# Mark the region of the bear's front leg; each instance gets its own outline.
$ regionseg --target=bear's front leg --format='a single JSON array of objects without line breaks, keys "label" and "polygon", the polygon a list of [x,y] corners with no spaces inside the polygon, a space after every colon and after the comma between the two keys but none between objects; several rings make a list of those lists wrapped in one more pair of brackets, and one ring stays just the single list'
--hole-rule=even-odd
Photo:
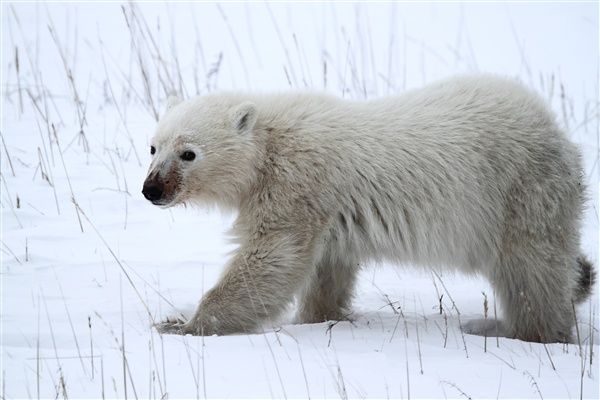
[{"label": "bear's front leg", "polygon": [[288,235],[280,231],[278,234],[266,235],[246,245],[242,245],[226,268],[220,280],[211,290],[206,293],[193,317],[186,324],[179,320],[168,320],[156,326],[157,330],[162,333],[201,335],[206,336],[215,334],[219,335],[260,332],[263,327],[274,324],[292,301],[308,276],[314,260],[313,249],[314,238],[307,235],[307,241],[301,240],[302,235]]}]

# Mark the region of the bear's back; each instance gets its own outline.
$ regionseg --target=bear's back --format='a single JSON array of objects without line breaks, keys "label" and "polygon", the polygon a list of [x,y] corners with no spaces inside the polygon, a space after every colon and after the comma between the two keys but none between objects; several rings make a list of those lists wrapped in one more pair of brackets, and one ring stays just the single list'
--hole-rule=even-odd
[{"label": "bear's back", "polygon": [[[493,254],[494,242],[503,228],[503,215],[510,210],[506,198],[520,185],[541,181],[548,191],[578,192],[575,181],[547,181],[546,176],[578,176],[580,169],[578,152],[555,123],[553,115],[539,97],[518,83],[496,77],[476,76],[456,78],[399,95],[370,100],[349,101],[311,92],[260,96],[254,98],[259,111],[257,126],[266,136],[265,172],[290,204],[295,204],[290,198],[300,199],[304,207],[307,199],[320,218],[333,218],[353,243],[364,243],[364,251],[371,250],[384,258],[386,246],[391,254],[398,255],[397,247],[402,247],[407,258],[418,263],[432,264],[449,262],[448,255],[454,255],[458,264],[474,264],[480,254]],[[386,233],[363,235],[361,231],[372,233],[382,229],[397,232],[396,236]],[[411,210],[410,215],[401,213],[402,209]],[[347,221],[363,221],[353,225]],[[431,247],[432,241],[442,244]]]}]

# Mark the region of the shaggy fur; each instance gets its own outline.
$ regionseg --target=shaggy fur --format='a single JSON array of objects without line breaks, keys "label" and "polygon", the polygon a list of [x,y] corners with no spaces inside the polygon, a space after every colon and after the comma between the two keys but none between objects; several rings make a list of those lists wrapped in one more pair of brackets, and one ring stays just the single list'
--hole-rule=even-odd
[{"label": "shaggy fur", "polygon": [[297,296],[299,323],[342,319],[349,314],[359,265],[371,260],[457,270],[487,276],[501,301],[507,336],[537,342],[569,341],[574,320],[573,306],[589,297],[595,275],[591,263],[580,253],[578,229],[585,198],[580,153],[560,129],[544,100],[517,82],[481,74],[451,79],[400,95],[365,101],[348,101],[317,93],[266,94],[217,93],[182,102],[172,99],[152,141],[153,160],[142,193],[155,204],[164,208],[187,202],[238,210],[238,217],[231,232],[239,246],[215,287],[206,293],[190,322],[167,321],[157,327],[162,332],[204,335],[255,332],[276,320]]}]

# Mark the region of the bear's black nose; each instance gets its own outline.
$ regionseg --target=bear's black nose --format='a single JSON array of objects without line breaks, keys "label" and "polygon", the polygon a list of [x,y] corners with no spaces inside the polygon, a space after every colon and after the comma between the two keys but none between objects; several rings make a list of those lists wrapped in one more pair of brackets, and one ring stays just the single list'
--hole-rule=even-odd
[{"label": "bear's black nose", "polygon": [[153,202],[159,200],[162,196],[164,191],[162,187],[163,186],[152,182],[148,182],[144,184],[142,192],[146,199]]}]

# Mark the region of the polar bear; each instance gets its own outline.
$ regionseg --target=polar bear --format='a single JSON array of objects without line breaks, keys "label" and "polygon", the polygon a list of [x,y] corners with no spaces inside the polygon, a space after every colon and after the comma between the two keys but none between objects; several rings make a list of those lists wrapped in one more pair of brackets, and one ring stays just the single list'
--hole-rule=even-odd
[{"label": "polar bear", "polygon": [[308,323],[347,318],[360,265],[370,261],[452,269],[488,277],[502,305],[504,329],[509,337],[538,342],[570,341],[575,318],[573,306],[584,301],[590,293],[596,276],[591,263],[581,253],[579,227],[585,195],[580,153],[557,124],[551,111],[540,97],[516,81],[488,75],[456,77],[399,95],[370,100],[350,101],[312,92],[273,94],[213,93],[182,102],[172,97],[151,141],[152,160],[142,194],[155,205],[166,208],[181,204],[196,204],[238,211],[231,233],[238,247],[215,287],[204,295],[195,314],[187,323],[169,319],[157,326],[159,332],[202,335],[258,332],[276,321],[294,300],[298,299],[297,322]]}]

